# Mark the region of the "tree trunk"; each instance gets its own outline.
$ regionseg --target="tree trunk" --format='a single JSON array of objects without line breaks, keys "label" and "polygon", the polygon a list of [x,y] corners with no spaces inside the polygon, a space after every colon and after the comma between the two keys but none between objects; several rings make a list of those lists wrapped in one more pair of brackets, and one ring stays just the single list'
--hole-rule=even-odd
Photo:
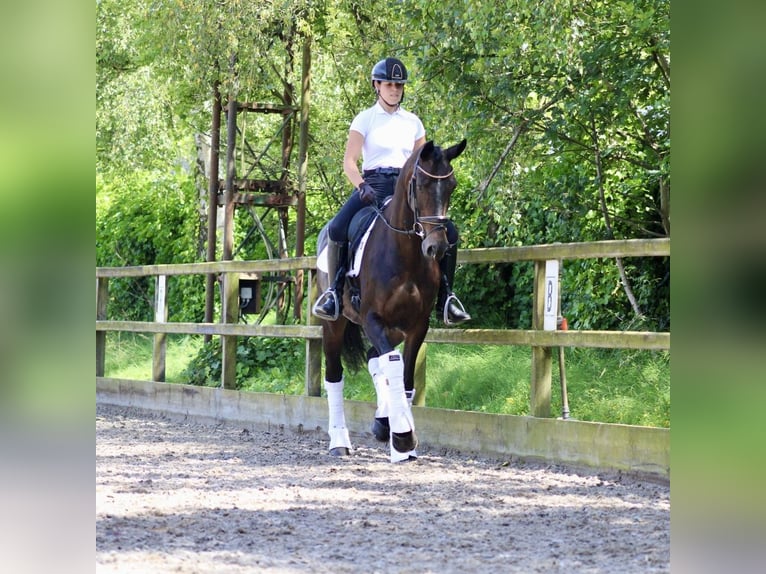
[{"label": "tree trunk", "polygon": [[[591,135],[594,145],[594,154],[596,167],[600,206],[605,223],[608,239],[615,239],[610,216],[607,208],[604,189],[602,166],[602,161],[595,124],[595,120],[591,117]],[[622,258],[617,257],[615,260],[620,276],[623,289],[637,318],[643,318],[643,314],[633,293],[630,281],[625,270]]]}]

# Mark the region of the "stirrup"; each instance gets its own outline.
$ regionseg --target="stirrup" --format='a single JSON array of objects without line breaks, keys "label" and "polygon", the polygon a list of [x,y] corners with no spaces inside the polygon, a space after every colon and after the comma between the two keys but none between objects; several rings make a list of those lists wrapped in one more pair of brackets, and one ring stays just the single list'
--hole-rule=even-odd
[{"label": "stirrup", "polygon": [[[457,324],[471,319],[470,314],[467,313],[462,303],[454,293],[455,292],[451,292],[447,297],[444,304],[443,309],[443,321],[445,325]],[[449,307],[451,303],[455,304],[463,314],[467,315],[467,318],[456,322],[450,321],[449,316]]]},{"label": "stirrup", "polygon": [[[321,295],[312,307],[312,313],[321,319],[332,321],[334,321],[338,319],[340,312],[340,302],[337,293],[334,289],[328,289]],[[333,314],[326,313],[322,307],[330,301],[332,301],[334,310]]]}]

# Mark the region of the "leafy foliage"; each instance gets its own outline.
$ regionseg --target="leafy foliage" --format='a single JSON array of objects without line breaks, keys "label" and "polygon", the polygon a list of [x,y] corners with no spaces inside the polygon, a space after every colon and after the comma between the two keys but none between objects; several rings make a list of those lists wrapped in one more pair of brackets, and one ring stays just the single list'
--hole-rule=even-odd
[{"label": "leafy foliage", "polygon": [[[274,392],[297,392],[296,385],[301,389],[304,385],[302,377],[292,377],[296,373],[302,373],[305,357],[305,345],[301,339],[251,337],[238,339],[236,358],[238,387],[252,390]],[[206,344],[190,362],[183,374],[184,379],[194,385],[215,387],[220,386],[222,370],[221,353],[221,339],[217,337]]]},{"label": "leafy foliage", "polygon": [[[424,48],[417,60],[432,89],[435,113],[444,114],[439,101],[459,102],[450,108],[448,123],[431,116],[428,126],[467,126],[473,191],[478,195],[479,207],[471,209],[467,201],[451,208],[460,215],[464,246],[514,245],[669,235],[669,137],[669,3],[656,1],[630,3],[512,2],[499,5],[468,0],[424,6],[417,2],[405,3],[411,19],[430,23],[420,31]],[[624,324],[636,313],[620,289],[614,291],[614,270],[607,260],[563,287],[563,293],[578,297],[576,303],[580,323],[608,328]],[[625,280],[643,294],[641,315],[656,325],[668,326],[667,291],[659,288],[648,301],[646,295],[669,274],[668,263],[632,266]],[[580,298],[578,288],[597,285],[608,290],[596,299]],[[497,308],[496,302],[479,295],[479,309]],[[493,179],[475,177],[500,167]],[[515,291],[526,298],[531,291]]]},{"label": "leafy foliage", "polygon": [[[130,266],[189,262],[197,258],[199,230],[199,217],[196,211],[196,190],[192,182],[182,174],[134,172],[121,178],[119,184],[102,182],[97,187],[96,247],[96,265],[101,266]],[[108,315],[129,320],[153,320],[154,283],[148,278],[131,278],[111,281]],[[181,276],[168,278],[168,311],[170,320],[201,321],[204,307],[204,276]]]}]

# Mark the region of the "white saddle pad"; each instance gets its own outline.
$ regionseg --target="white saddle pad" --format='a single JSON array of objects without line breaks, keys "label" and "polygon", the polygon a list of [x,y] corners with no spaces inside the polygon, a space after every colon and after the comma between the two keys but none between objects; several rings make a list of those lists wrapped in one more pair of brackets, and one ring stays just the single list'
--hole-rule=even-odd
[{"label": "white saddle pad", "polygon": [[[368,228],[361,240],[355,254],[351,270],[347,271],[347,276],[351,276],[354,277],[358,275],[361,267],[361,263],[366,244],[372,229],[377,221],[376,217]],[[325,247],[319,254],[317,258],[317,268],[326,273],[328,272],[327,255],[327,247]]]},{"label": "white saddle pad", "polygon": [[366,244],[372,230],[378,219],[376,216],[363,236],[355,253],[353,264],[351,270],[347,272],[347,276],[351,276],[353,277],[358,276],[361,266],[362,259]]}]

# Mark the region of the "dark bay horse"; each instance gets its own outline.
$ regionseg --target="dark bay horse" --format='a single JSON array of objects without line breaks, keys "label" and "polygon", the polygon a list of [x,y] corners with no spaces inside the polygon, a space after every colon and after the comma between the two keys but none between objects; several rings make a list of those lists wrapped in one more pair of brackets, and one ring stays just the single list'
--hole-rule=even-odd
[{"label": "dark bay horse", "polygon": [[[430,314],[433,310],[440,283],[439,261],[449,247],[445,226],[450,197],[457,184],[450,162],[465,150],[466,139],[444,150],[430,141],[412,153],[400,172],[392,198],[382,211],[378,211],[366,244],[357,276],[346,278],[342,299],[342,315],[335,321],[321,320],[325,361],[325,384],[329,406],[330,454],[341,456],[349,454],[351,446],[343,409],[343,358],[350,369],[360,367],[366,357],[360,326],[372,346],[366,354],[368,368],[377,392],[377,408],[372,430],[377,439],[389,442],[392,463],[416,458],[417,439],[411,409],[416,358],[428,331]],[[326,289],[330,279],[325,271],[318,270],[317,283],[320,292]],[[318,248],[320,254],[327,241],[326,228],[320,233]],[[403,354],[395,349],[403,341]]]}]

